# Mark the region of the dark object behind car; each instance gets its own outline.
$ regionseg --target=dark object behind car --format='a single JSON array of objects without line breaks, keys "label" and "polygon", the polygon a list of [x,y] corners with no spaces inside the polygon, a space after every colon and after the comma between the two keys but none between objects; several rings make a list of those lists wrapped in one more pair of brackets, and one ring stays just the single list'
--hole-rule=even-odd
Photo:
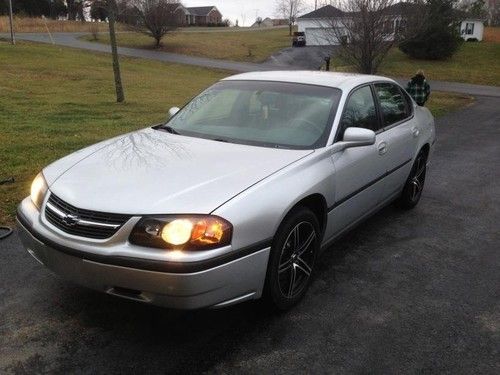
[{"label": "dark object behind car", "polygon": [[305,46],[306,44],[305,33],[303,32],[294,32],[292,42],[292,46],[296,47],[301,46]]}]

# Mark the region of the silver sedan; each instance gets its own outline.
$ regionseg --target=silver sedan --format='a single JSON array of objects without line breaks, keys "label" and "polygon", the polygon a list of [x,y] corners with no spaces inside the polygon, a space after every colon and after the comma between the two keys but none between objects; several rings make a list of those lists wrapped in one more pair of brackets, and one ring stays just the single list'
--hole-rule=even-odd
[{"label": "silver sedan", "polygon": [[374,76],[295,71],[247,73],[226,78],[207,89],[181,109],[173,108],[166,123],[107,140],[74,153],[46,167],[33,181],[31,195],[20,203],[17,215],[22,243],[32,256],[55,273],[71,281],[123,298],[175,308],[188,309],[225,306],[262,297],[278,309],[288,309],[298,302],[306,293],[322,250],[331,248],[334,240],[382,207],[394,201],[405,210],[414,207],[421,197],[427,167],[435,141],[434,120],[427,108],[419,107],[397,83],[387,78]]}]

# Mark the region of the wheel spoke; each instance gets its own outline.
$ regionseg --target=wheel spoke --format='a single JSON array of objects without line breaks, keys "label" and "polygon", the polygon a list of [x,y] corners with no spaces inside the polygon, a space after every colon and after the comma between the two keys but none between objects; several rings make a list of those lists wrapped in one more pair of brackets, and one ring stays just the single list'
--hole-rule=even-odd
[{"label": "wheel spoke", "polygon": [[288,270],[293,264],[291,257],[284,262],[279,265],[278,272],[280,274]]},{"label": "wheel spoke", "polygon": [[312,271],[311,267],[301,258],[299,257],[297,257],[295,265],[299,269],[309,277]]},{"label": "wheel spoke", "polygon": [[294,245],[293,250],[296,252],[299,246],[299,225],[298,225],[293,229]]},{"label": "wheel spoke", "polygon": [[297,251],[297,256],[300,257],[309,247],[315,238],[316,236],[316,234],[313,230],[310,235],[309,235],[307,239]]},{"label": "wheel spoke", "polygon": [[412,181],[412,192],[411,196],[412,200],[416,198],[422,189],[422,185],[418,179],[414,178]]},{"label": "wheel spoke", "polygon": [[293,292],[295,284],[296,276],[296,268],[294,264],[291,269],[292,270],[290,279],[290,283],[288,292],[288,296],[290,299],[293,295]]},{"label": "wheel spoke", "polygon": [[425,170],[425,165],[419,168],[417,173],[415,174],[415,178],[419,179],[423,174]]}]

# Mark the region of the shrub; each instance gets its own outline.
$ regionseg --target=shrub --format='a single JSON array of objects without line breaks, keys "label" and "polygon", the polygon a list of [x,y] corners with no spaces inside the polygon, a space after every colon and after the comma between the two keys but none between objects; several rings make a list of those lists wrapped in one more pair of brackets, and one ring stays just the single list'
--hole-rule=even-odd
[{"label": "shrub", "polygon": [[420,34],[412,38],[402,41],[399,45],[400,50],[412,58],[419,59],[440,60],[450,58],[457,50],[461,44],[462,40],[457,32],[451,32],[442,27],[440,28],[429,28]]},{"label": "shrub", "polygon": [[439,60],[449,58],[457,51],[463,41],[459,34],[456,19],[456,14],[453,8],[454,0],[428,0],[423,10],[422,18],[409,21],[414,24],[408,28],[403,39],[399,45],[401,51],[413,58],[422,59]]}]

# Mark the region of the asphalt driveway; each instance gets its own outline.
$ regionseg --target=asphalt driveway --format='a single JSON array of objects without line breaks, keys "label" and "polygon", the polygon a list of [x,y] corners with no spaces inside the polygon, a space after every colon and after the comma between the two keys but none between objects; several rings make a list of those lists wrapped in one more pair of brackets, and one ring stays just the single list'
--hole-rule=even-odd
[{"label": "asphalt driveway", "polygon": [[320,67],[325,64],[325,58],[331,56],[335,49],[331,46],[305,46],[303,47],[290,47],[280,50],[269,57],[265,62],[267,64],[273,64],[311,70],[319,70]]},{"label": "asphalt driveway", "polygon": [[421,203],[415,210],[406,213],[390,206],[367,221],[336,244],[321,259],[319,269],[308,295],[302,303],[289,313],[279,315],[267,312],[256,303],[248,303],[225,310],[214,311],[176,312],[118,299],[69,284],[53,276],[22,250],[16,237],[12,236],[0,243],[0,373],[231,373],[282,374],[289,373],[411,373],[500,374],[500,168],[500,112],[497,99],[483,97],[473,106],[439,119],[437,128],[439,140]]}]

